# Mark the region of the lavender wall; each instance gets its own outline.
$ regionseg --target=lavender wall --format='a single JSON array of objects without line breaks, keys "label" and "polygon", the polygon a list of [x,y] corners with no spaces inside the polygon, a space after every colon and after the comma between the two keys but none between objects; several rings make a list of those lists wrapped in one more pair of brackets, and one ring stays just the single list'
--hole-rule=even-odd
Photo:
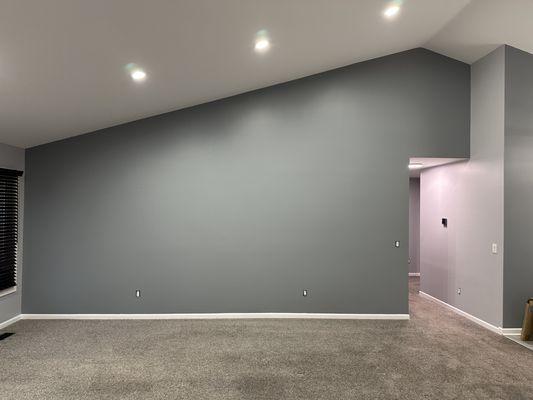
[{"label": "lavender wall", "polygon": [[[421,173],[420,220],[420,249],[421,291],[439,299],[498,327],[502,327],[503,279],[503,165],[504,143],[504,99],[505,48],[501,47],[473,65],[471,71],[471,160],[464,162],[429,169]],[[499,254],[491,254],[492,243],[497,243],[500,248]],[[443,228],[441,218],[448,218],[448,228]],[[461,287],[461,294],[456,293]]]}]

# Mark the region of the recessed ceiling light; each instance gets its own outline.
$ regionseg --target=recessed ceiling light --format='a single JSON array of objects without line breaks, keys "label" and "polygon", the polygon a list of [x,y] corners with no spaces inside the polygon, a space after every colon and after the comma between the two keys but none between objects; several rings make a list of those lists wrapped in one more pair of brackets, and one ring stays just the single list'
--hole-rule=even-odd
[{"label": "recessed ceiling light", "polygon": [[391,19],[395,17],[400,11],[400,6],[397,4],[392,4],[385,9],[383,13],[385,17]]},{"label": "recessed ceiling light", "polygon": [[256,40],[255,45],[255,50],[258,52],[263,52],[267,51],[270,47],[270,43],[268,39],[266,38],[260,38]]},{"label": "recessed ceiling light", "polygon": [[132,70],[131,75],[132,79],[137,82],[144,81],[146,77],[146,72],[139,68],[138,69]]},{"label": "recessed ceiling light", "polygon": [[125,70],[135,82],[140,82],[144,81],[147,77],[147,73],[140,66],[135,63],[132,62],[127,64],[124,67]]},{"label": "recessed ceiling light", "polygon": [[255,44],[254,48],[256,52],[261,53],[267,52],[270,49],[271,45],[269,37],[268,31],[264,29],[263,29],[259,31],[258,31],[255,36]]},{"label": "recessed ceiling light", "polygon": [[408,168],[412,170],[416,169],[420,169],[423,168],[424,165],[422,163],[416,162],[411,162],[413,163],[409,163]]}]

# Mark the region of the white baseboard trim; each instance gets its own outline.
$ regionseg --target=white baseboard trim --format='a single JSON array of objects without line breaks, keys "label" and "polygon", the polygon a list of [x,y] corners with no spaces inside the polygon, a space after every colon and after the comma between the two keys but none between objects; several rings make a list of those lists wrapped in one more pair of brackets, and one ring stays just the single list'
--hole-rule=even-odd
[{"label": "white baseboard trim", "polygon": [[531,341],[522,341],[521,339],[521,335],[519,334],[505,334],[504,336],[509,339],[518,344],[532,351],[533,351],[533,342]]},{"label": "white baseboard trim", "polygon": [[409,320],[409,314],[344,314],[322,313],[212,313],[188,314],[183,314],[23,314],[22,319],[45,320],[174,320],[213,319],[335,319],[368,320]]},{"label": "white baseboard trim", "polygon": [[0,324],[0,329],[3,329],[20,320],[21,318],[22,320],[22,315],[18,315],[8,320],[1,323]]},{"label": "white baseboard trim", "polygon": [[521,335],[522,329],[523,328],[502,328],[502,334],[505,335]]},{"label": "white baseboard trim", "polygon": [[501,327],[497,327],[481,319],[474,316],[451,305],[424,292],[419,291],[420,296],[436,303],[447,308],[456,313],[466,318],[487,329],[491,331],[500,335],[503,335],[503,330]]},{"label": "white baseboard trim", "polygon": [[411,277],[420,277],[420,272],[416,273],[412,273],[410,271],[408,275]]}]

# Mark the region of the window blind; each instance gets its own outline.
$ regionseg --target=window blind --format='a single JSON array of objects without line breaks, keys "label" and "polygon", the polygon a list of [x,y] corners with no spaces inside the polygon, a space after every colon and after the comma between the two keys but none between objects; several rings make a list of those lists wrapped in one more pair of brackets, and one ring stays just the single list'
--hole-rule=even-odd
[{"label": "window blind", "polygon": [[18,245],[18,179],[22,172],[18,171],[0,168],[0,291],[16,286],[17,247]]}]

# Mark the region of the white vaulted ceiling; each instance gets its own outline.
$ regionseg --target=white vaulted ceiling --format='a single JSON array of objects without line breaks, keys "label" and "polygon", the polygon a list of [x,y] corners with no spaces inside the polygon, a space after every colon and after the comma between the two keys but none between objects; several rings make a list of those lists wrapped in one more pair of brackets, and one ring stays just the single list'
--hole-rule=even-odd
[{"label": "white vaulted ceiling", "polygon": [[533,52],[533,0],[473,0],[436,35],[427,42],[424,47],[468,63],[473,63],[501,45],[507,44],[529,52]]},{"label": "white vaulted ceiling", "polygon": [[[135,0],[0,0],[0,142],[22,147],[28,147],[221,98],[357,62],[417,47],[425,47],[470,63],[504,42],[532,50],[533,24],[527,23],[528,13],[517,21],[508,19],[517,12],[517,5],[532,8],[532,1],[452,0],[404,0],[399,15],[390,20],[383,17],[383,11],[389,2],[378,0]],[[254,41],[259,30],[266,30],[271,43],[270,50],[262,54],[254,53]],[[124,67],[132,61],[145,69],[148,78],[142,82],[133,82]],[[512,28],[515,35],[505,35]]]}]

